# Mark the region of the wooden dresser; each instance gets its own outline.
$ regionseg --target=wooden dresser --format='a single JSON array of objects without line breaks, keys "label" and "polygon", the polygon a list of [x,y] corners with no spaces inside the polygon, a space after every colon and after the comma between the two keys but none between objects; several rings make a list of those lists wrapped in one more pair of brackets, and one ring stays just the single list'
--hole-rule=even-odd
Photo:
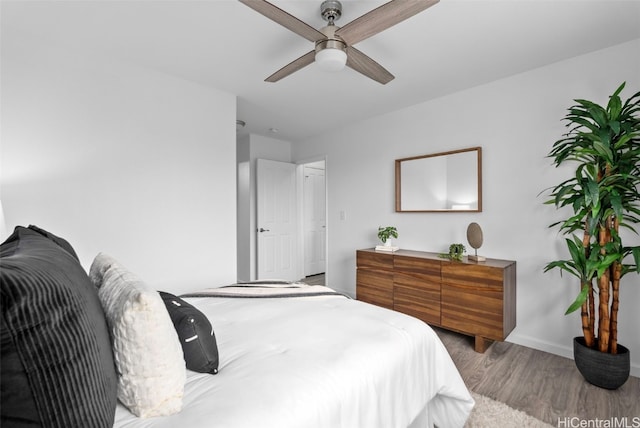
[{"label": "wooden dresser", "polygon": [[420,319],[431,325],[470,335],[475,337],[475,351],[484,352],[492,342],[504,340],[516,325],[516,261],[488,259],[484,262],[470,262],[465,257],[462,262],[452,261],[440,257],[435,253],[407,250],[386,253],[372,249],[357,250],[356,295],[359,300],[405,313]]}]

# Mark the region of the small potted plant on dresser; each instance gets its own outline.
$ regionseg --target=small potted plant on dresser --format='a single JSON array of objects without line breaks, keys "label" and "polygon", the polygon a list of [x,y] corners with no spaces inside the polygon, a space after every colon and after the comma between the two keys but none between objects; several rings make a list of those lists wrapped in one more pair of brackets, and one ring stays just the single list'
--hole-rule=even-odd
[{"label": "small potted plant on dresser", "polygon": [[393,226],[389,226],[385,227],[380,226],[378,229],[377,236],[381,241],[383,245],[376,246],[376,250],[383,251],[394,251],[398,249],[398,247],[392,245],[391,237],[398,239],[398,235],[397,228]]},{"label": "small potted plant on dresser", "polygon": [[463,256],[466,251],[466,247],[460,243],[454,243],[449,246],[449,253],[439,253],[439,257],[443,258],[447,258],[453,261],[459,261],[459,262],[463,260]]},{"label": "small potted plant on dresser", "polygon": [[[545,271],[557,268],[579,278],[580,293],[567,310],[567,314],[580,309],[583,335],[574,339],[574,357],[577,367],[587,381],[602,388],[616,389],[627,381],[630,370],[630,356],[627,348],[618,343],[617,329],[619,303],[622,279],[626,275],[640,273],[640,246],[624,246],[620,233],[621,227],[634,231],[640,219],[640,91],[622,103],[620,94],[625,86],[624,82],[614,93],[604,107],[590,101],[578,99],[564,119],[567,123],[568,133],[554,144],[549,156],[556,167],[572,161],[576,167],[573,176],[552,188],[551,198],[544,203],[572,208],[572,215],[565,220],[554,223],[549,227],[559,227],[560,233],[573,235],[566,242],[569,254],[569,259],[552,261],[546,265]],[[635,278],[630,284],[639,285]]]}]

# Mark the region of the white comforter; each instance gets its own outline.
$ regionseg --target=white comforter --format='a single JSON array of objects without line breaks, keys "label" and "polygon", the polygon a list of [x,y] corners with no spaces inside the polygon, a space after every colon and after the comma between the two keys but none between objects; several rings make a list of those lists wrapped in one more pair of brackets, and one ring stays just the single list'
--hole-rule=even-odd
[{"label": "white comforter", "polygon": [[423,322],[403,314],[339,296],[317,296],[293,298],[225,298],[207,297],[186,299],[209,317],[215,330],[220,356],[220,367],[217,376],[188,371],[182,412],[168,417],[140,419],[118,404],[115,427],[192,428],[376,428],[419,426],[462,427],[474,403],[449,355],[435,333]]}]

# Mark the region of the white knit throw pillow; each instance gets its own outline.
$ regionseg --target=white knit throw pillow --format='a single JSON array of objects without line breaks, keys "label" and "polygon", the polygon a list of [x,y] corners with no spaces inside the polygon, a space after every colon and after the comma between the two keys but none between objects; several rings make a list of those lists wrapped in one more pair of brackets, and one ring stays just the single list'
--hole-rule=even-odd
[{"label": "white knit throw pillow", "polygon": [[100,253],[94,260],[90,269],[90,277],[99,290],[98,294],[106,316],[112,337],[114,358],[118,375],[118,399],[135,415],[143,418],[173,414],[181,411],[186,375],[185,363],[181,346],[175,329],[160,295],[110,256]]}]

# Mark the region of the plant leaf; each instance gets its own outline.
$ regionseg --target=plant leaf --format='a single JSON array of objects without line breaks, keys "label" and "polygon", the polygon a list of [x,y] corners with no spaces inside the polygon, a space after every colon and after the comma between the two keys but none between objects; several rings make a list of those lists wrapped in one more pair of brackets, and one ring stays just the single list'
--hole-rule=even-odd
[{"label": "plant leaf", "polygon": [[640,273],[640,246],[637,246],[632,248],[632,253],[634,258],[636,270],[637,273]]},{"label": "plant leaf", "polygon": [[589,283],[585,283],[582,288],[581,291],[575,300],[569,307],[564,314],[567,315],[573,312],[582,307],[582,306],[587,299],[589,288]]}]

